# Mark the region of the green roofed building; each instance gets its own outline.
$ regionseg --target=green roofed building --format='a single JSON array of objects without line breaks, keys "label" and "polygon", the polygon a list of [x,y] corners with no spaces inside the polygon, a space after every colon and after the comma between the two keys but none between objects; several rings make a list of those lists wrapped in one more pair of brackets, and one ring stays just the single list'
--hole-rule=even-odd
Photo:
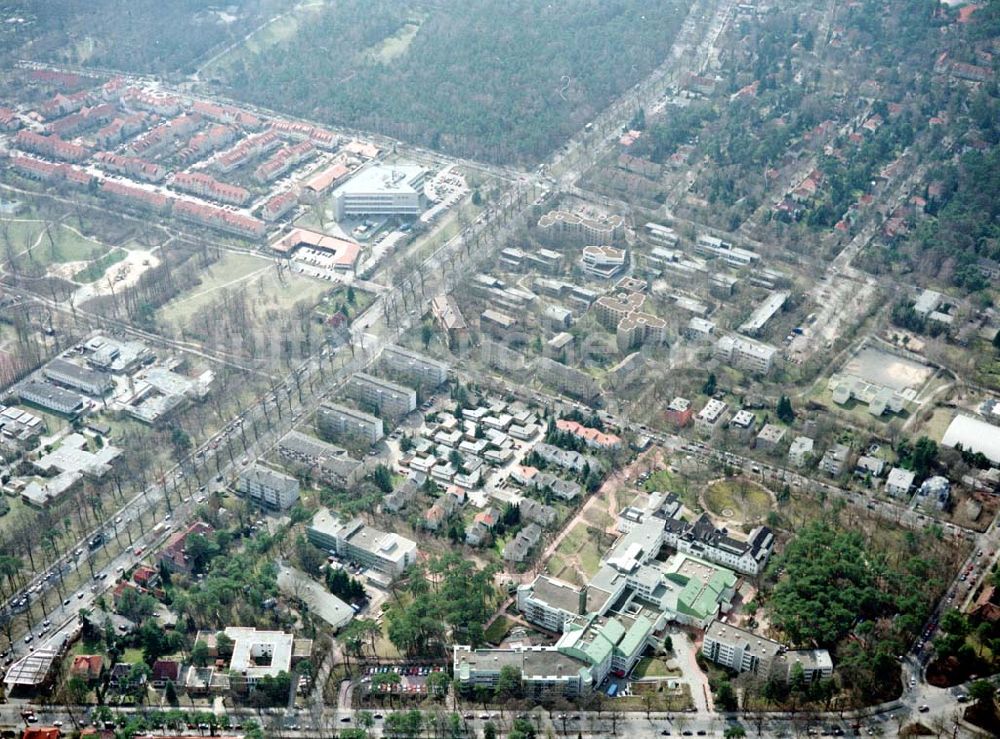
[{"label": "green roofed building", "polygon": [[553,646],[536,646],[494,650],[475,650],[465,646],[454,646],[454,666],[456,678],[463,689],[494,685],[504,664],[519,668],[526,693],[538,696],[556,693],[571,697],[598,688],[610,674],[627,675],[645,651],[662,643],[669,621],[703,629],[730,608],[740,578],[730,569],[681,552],[664,562],[658,557],[663,544],[664,520],[651,517],[626,531],[603,557],[601,566],[587,584],[580,586],[539,575],[532,583],[519,586],[517,596],[518,607],[525,619],[548,632],[561,633]]}]

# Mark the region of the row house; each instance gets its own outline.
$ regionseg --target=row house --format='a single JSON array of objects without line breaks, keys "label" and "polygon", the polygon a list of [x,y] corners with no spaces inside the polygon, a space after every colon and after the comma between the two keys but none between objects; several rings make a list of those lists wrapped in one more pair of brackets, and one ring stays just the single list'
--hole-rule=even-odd
[{"label": "row house", "polygon": [[54,164],[30,157],[19,155],[14,155],[11,160],[12,166],[22,175],[41,181],[55,181],[62,180],[74,185],[87,186],[95,179],[93,175],[85,171],[67,164]]},{"label": "row house", "polygon": [[261,126],[261,121],[256,115],[233,106],[221,105],[203,101],[195,101],[191,107],[192,112],[198,113],[207,119],[226,124],[234,124],[243,128],[255,130]]},{"label": "row house", "polygon": [[255,179],[262,183],[269,182],[281,176],[293,167],[315,156],[315,148],[310,141],[302,141],[290,147],[282,149],[276,153],[256,169],[254,173]]},{"label": "row house", "polygon": [[617,435],[605,433],[597,429],[585,426],[575,421],[564,419],[560,419],[555,423],[558,430],[572,435],[584,441],[587,446],[598,449],[615,449],[621,447],[621,439]]},{"label": "row house", "polygon": [[287,137],[302,141],[308,140],[321,149],[332,150],[336,148],[338,141],[336,135],[329,131],[307,124],[286,120],[278,119],[272,121],[270,125],[271,129]]},{"label": "row house", "polygon": [[183,114],[167,122],[160,124],[139,136],[129,144],[128,151],[134,155],[148,155],[158,151],[178,138],[189,135],[201,125],[201,119],[199,115]]},{"label": "row house", "polygon": [[191,162],[201,158],[213,151],[232,142],[236,136],[233,128],[219,124],[214,124],[205,130],[192,136],[185,147],[178,153],[184,162]]},{"label": "row house", "polygon": [[173,199],[161,193],[145,189],[140,187],[111,180],[104,180],[101,186],[102,193],[121,202],[143,209],[149,209],[159,213],[164,213],[169,210]]},{"label": "row house", "polygon": [[262,208],[261,215],[265,222],[272,222],[276,221],[294,209],[298,199],[294,190],[286,190],[268,199]]},{"label": "row house", "polygon": [[113,119],[115,115],[115,109],[111,104],[104,103],[90,108],[84,108],[77,112],[51,122],[46,125],[46,132],[58,135],[73,135],[81,131],[107,122]]},{"label": "row house", "polygon": [[119,100],[128,88],[128,84],[124,77],[117,76],[101,85],[100,92],[101,98],[108,101],[115,100]]},{"label": "row house", "polygon": [[17,130],[21,126],[21,122],[15,111],[9,108],[4,107],[0,107],[0,130],[11,131]]},{"label": "row house", "polygon": [[30,131],[20,131],[15,138],[15,145],[20,149],[58,159],[74,162],[82,161],[90,156],[90,151],[85,147],[62,140],[59,136],[53,135],[46,136]]},{"label": "row house", "polygon": [[62,90],[69,90],[77,88],[83,83],[83,78],[78,74],[47,69],[33,69],[28,74],[28,78],[30,82],[43,84]]},{"label": "row house", "polygon": [[39,112],[45,119],[50,119],[76,112],[80,110],[87,104],[89,98],[89,94],[86,90],[68,95],[59,93],[39,106]]},{"label": "row house", "polygon": [[93,159],[106,170],[147,182],[156,183],[163,181],[167,173],[164,167],[157,164],[146,161],[140,158],[118,155],[111,152],[98,152]]},{"label": "row house", "polygon": [[122,101],[129,107],[144,110],[166,116],[176,116],[183,108],[183,103],[180,97],[175,95],[154,93],[133,87],[127,90],[122,97]]},{"label": "row house", "polygon": [[149,117],[146,113],[139,112],[116,118],[106,125],[100,128],[94,135],[94,140],[97,145],[107,148],[122,142],[127,138],[140,132],[146,127]]},{"label": "row house", "polygon": [[174,214],[181,218],[245,237],[252,238],[263,238],[266,228],[264,222],[259,219],[233,212],[214,206],[186,201],[178,201],[174,207]]},{"label": "row house", "polygon": [[221,182],[206,174],[198,172],[178,172],[172,179],[171,186],[179,190],[196,194],[226,203],[237,205],[241,205],[247,202],[251,196],[249,191],[241,187]]},{"label": "row house", "polygon": [[281,145],[281,141],[275,133],[270,131],[252,136],[244,139],[228,150],[220,154],[212,164],[217,171],[224,173],[231,172],[250,161],[264,154],[277,148]]}]

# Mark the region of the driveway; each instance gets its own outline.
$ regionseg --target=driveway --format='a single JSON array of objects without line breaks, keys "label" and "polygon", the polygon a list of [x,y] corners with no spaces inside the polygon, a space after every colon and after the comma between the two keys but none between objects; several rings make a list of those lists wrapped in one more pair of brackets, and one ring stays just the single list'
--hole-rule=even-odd
[{"label": "driveway", "polygon": [[697,647],[688,633],[671,626],[670,635],[673,646],[674,658],[677,662],[682,674],[680,680],[689,686],[694,705],[699,713],[710,712],[714,710],[707,677],[698,665],[696,659]]}]

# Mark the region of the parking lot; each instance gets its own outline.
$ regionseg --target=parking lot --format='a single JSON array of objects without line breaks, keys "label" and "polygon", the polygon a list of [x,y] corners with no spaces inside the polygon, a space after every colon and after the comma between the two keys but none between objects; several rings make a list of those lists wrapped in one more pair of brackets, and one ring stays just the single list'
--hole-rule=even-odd
[{"label": "parking lot", "polygon": [[[444,668],[440,666],[392,665],[368,667],[360,682],[365,692],[377,694],[404,694],[423,695],[427,694],[427,679],[430,674],[437,672],[442,672]],[[390,675],[398,675],[398,682],[393,678],[378,677]]]}]

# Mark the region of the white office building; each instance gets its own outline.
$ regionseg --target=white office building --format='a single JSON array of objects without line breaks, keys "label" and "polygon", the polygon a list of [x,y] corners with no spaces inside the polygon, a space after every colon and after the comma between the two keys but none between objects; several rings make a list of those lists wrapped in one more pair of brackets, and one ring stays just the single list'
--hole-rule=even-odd
[{"label": "white office building", "polygon": [[419,166],[410,164],[394,164],[390,165],[375,165],[363,170],[334,191],[331,198],[335,220],[340,221],[353,217],[378,216],[418,216],[424,209],[426,201],[424,194],[424,184],[428,171]]},{"label": "white office building", "polygon": [[325,550],[334,552],[341,557],[383,574],[389,580],[398,576],[417,561],[417,547],[414,541],[394,533],[381,531],[366,525],[358,518],[344,524],[327,509],[320,509],[315,515],[311,525],[307,531],[307,537],[315,545]]}]

